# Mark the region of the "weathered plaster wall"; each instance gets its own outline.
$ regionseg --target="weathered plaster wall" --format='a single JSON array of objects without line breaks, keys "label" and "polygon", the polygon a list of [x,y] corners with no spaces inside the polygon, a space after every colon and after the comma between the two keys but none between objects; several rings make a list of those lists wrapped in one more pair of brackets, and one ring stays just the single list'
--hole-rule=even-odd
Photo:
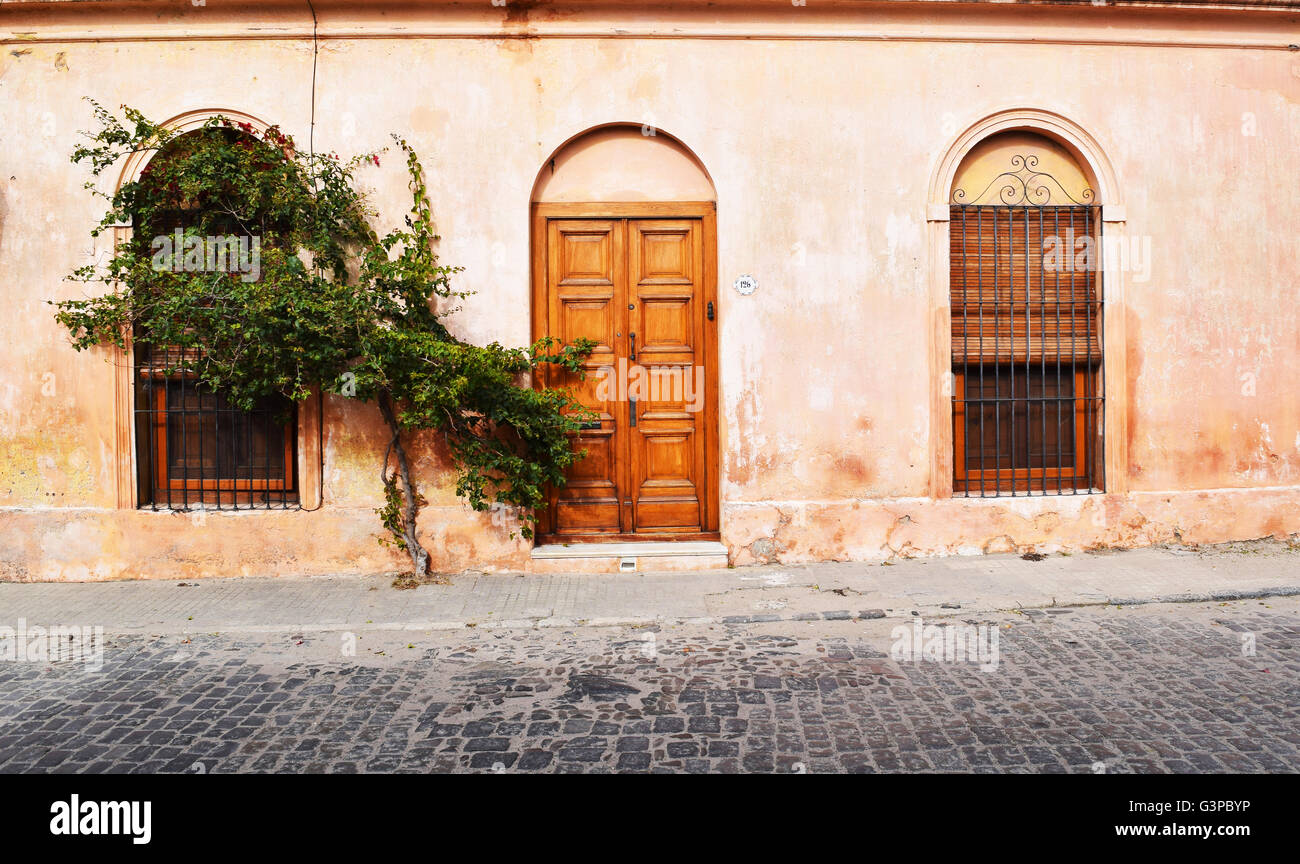
[{"label": "weathered plaster wall", "polygon": [[[466,267],[461,285],[479,292],[455,321],[467,339],[523,344],[529,338],[528,204],[539,169],[560,145],[584,129],[618,121],[652,124],[684,142],[710,174],[718,199],[723,537],[737,563],[1159,542],[1179,538],[1200,542],[1300,531],[1300,327],[1300,213],[1294,206],[1300,144],[1300,54],[1261,47],[1141,45],[1154,32],[1204,42],[1204,19],[1123,33],[1110,45],[961,42],[975,23],[951,11],[910,40],[613,38],[527,38],[325,38],[318,54],[315,148],[349,153],[385,145],[389,130],[404,134],[424,156],[445,260]],[[331,396],[324,404],[324,502],[319,512],[190,516],[115,510],[112,375],[104,354],[74,354],[45,301],[76,296],[81,288],[60,278],[94,254],[87,234],[100,212],[67,154],[91,117],[83,95],[164,118],[199,108],[239,109],[309,139],[312,48],[309,38],[51,42],[12,33],[0,53],[0,359],[0,578],[63,579],[397,570],[402,560],[377,544],[379,419],[368,409]],[[1006,107],[1039,107],[1067,117],[1097,137],[1121,180],[1129,235],[1151,239],[1149,276],[1126,275],[1122,302],[1109,311],[1124,317],[1128,380],[1108,382],[1108,398],[1127,400],[1129,428],[1107,430],[1128,440],[1127,495],[986,502],[930,499],[932,417],[926,195],[934,167],[956,136],[981,118]],[[421,523],[440,567],[527,567],[527,546],[457,501],[433,449],[419,455],[431,505]],[[385,220],[397,224],[408,196],[397,158],[363,175]],[[516,36],[537,24],[515,6],[477,26]],[[1252,39],[1286,45],[1297,31],[1258,17]],[[758,278],[757,293],[739,297],[730,284],[742,272]]]}]

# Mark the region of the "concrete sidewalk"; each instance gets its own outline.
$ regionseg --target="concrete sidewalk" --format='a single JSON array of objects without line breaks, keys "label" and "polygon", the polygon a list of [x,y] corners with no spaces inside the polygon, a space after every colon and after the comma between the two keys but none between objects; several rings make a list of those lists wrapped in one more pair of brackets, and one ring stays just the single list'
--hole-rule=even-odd
[{"label": "concrete sidewalk", "polygon": [[450,585],[427,585],[398,591],[386,579],[358,577],[85,583],[0,583],[0,624],[103,626],[106,632],[154,634],[236,632],[491,629],[872,618],[960,616],[1016,608],[1230,599],[1300,594],[1300,548],[1272,540],[1198,549],[1156,549],[1050,556],[1038,562],[1011,556],[905,560],[892,566],[875,563],[776,565],[708,571],[619,575],[561,574],[552,575],[462,574]]}]

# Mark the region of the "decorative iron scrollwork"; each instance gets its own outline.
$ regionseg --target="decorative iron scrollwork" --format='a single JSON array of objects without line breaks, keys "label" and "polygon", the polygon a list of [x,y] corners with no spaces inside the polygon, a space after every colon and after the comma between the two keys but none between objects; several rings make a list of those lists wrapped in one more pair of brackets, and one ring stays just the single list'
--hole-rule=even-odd
[{"label": "decorative iron scrollwork", "polygon": [[[951,203],[961,205],[998,204],[1006,206],[1046,206],[1054,204],[1063,205],[1067,202],[1077,205],[1087,205],[1093,203],[1095,197],[1092,188],[1085,187],[1080,194],[1081,200],[1076,199],[1068,193],[1061,182],[1048,173],[1036,170],[1038,156],[1015,155],[1011,158],[1012,169],[997,175],[986,188],[972,199],[968,200],[966,190],[957,188],[952,194]],[[995,195],[988,194],[998,186]]]}]

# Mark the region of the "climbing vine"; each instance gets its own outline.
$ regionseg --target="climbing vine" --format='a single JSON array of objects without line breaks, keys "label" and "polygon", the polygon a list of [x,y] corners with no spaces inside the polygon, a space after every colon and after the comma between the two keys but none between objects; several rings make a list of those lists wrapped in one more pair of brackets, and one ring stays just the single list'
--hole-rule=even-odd
[{"label": "climbing vine", "polygon": [[[572,448],[570,435],[589,417],[566,390],[532,388],[528,380],[548,364],[578,372],[592,345],[585,341],[563,347],[548,338],[523,348],[471,344],[452,335],[445,321],[471,294],[452,285],[461,268],[440,264],[425,175],[416,151],[400,136],[392,140],[404,158],[412,202],[402,228],[380,235],[373,227],[374,213],[356,184],[359,170],[381,168],[382,150],[344,160],[333,154],[304,153],[277,127],[261,133],[225,117],[213,117],[198,130],[178,135],[124,105],[122,118],[92,102],[99,128],[73,149],[72,162],[87,164],[95,178],[133,152],[153,154],[140,178],[107,195],[85,185],[107,203],[93,236],[124,222],[136,228],[104,263],[80,267],[69,277],[97,289],[82,298],[52,303],[78,351],[106,343],[125,348],[128,335],[150,345],[171,346],[168,374],[183,370],[246,411],[270,394],[303,401],[318,387],[375,405],[390,433],[379,465],[385,504],[376,511],[393,544],[408,553],[414,578],[427,577],[431,558],[418,539],[417,520],[424,504],[406,447],[420,431],[442,436],[455,468],[457,492],[477,511],[501,504],[517,516],[521,534],[530,538],[548,484],[563,485],[565,470],[583,455]],[[254,236],[261,254],[256,267],[192,267],[191,252],[213,236]]]}]

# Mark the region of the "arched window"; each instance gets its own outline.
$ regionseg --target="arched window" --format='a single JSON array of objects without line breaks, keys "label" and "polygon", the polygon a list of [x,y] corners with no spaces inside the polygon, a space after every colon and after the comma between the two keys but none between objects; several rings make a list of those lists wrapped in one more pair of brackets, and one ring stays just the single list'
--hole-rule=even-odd
[{"label": "arched window", "polygon": [[1102,431],[1104,390],[1102,320],[1101,213],[1089,180],[1073,155],[1048,137],[1028,132],[1004,132],[989,137],[972,148],[958,168],[951,193],[950,232],[950,280],[954,437],[954,493],[960,496],[1075,494],[1104,489]]},{"label": "arched window", "polygon": [[[239,410],[218,393],[200,384],[193,369],[200,358],[197,350],[150,342],[150,334],[138,328],[133,339],[138,504],[153,509],[187,509],[198,505],[220,509],[297,507],[298,493],[295,478],[296,411],[294,403],[281,397],[266,398],[252,411]],[[217,277],[260,278],[261,239],[275,230],[265,213],[234,213],[216,201],[192,200],[175,181],[174,172],[189,155],[197,136],[214,135],[237,147],[270,148],[253,135],[231,128],[206,128],[179,136],[153,158],[140,174],[140,183],[150,188],[148,215],[132,225],[131,241],[152,257],[154,269],[210,273]]]}]

